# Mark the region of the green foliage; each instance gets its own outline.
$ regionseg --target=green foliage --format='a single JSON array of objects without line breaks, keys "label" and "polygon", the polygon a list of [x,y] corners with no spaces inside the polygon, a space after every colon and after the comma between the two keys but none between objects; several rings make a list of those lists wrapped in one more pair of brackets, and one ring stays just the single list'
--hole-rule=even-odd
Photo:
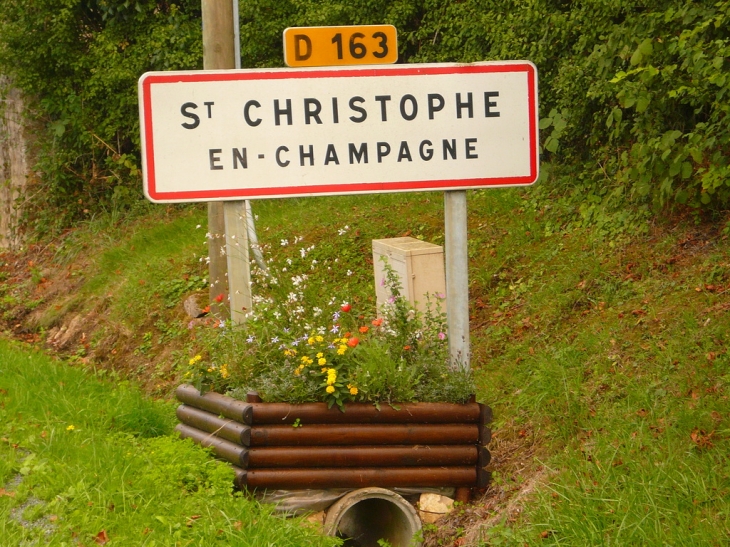
[{"label": "green foliage", "polygon": [[[38,130],[38,171],[41,175],[35,193],[36,201],[31,213],[35,231],[46,232],[67,226],[70,222],[89,217],[94,211],[129,205],[140,198],[139,147],[139,127],[136,88],[137,79],[146,71],[201,67],[199,3],[183,0],[176,4],[146,0],[137,2],[113,0],[16,1],[4,0],[0,2],[0,71],[13,76],[15,82],[34,102],[35,126]],[[131,196],[125,188],[134,188]]]},{"label": "green foliage", "polygon": [[[616,215],[618,224],[630,225],[659,209],[678,203],[698,210],[724,207],[730,200],[728,168],[728,50],[730,46],[729,1],[706,0],[697,2],[628,0],[573,3],[543,0],[537,2],[481,0],[351,0],[250,0],[240,5],[242,67],[282,66],[281,33],[287,26],[393,23],[399,31],[399,62],[468,62],[502,59],[529,59],[539,67],[543,166],[551,175],[543,178],[542,196],[554,200],[554,188],[570,195],[565,206],[585,223],[604,223],[604,216],[631,204],[632,213]],[[139,150],[136,80],[147,70],[192,69],[201,67],[200,4],[187,0],[175,4],[149,0],[134,2],[116,0],[0,1],[0,69],[36,100],[39,156],[40,189],[32,216],[37,231],[54,230],[102,209],[127,209],[140,199]]]}]

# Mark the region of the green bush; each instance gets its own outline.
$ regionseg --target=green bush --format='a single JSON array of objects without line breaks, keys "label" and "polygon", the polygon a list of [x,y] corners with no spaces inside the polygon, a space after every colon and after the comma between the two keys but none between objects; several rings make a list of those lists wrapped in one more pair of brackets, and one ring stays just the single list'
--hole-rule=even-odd
[{"label": "green bush", "polygon": [[[634,211],[655,211],[677,203],[709,211],[726,205],[730,199],[728,97],[729,2],[664,0],[658,1],[607,0],[573,3],[560,0],[507,0],[350,0],[252,0],[240,3],[242,58],[243,67],[282,66],[281,33],[288,26],[392,23],[398,28],[400,62],[467,62],[501,59],[529,59],[539,67],[543,169],[552,174],[539,192],[568,194],[568,209],[580,212],[587,223],[595,223],[603,210],[627,207]],[[0,0],[0,72],[13,75],[16,84],[36,99],[40,184],[34,216],[37,231],[63,227],[100,209],[128,207],[141,198],[136,80],[145,70],[200,69],[202,57],[199,2],[95,0]]]}]

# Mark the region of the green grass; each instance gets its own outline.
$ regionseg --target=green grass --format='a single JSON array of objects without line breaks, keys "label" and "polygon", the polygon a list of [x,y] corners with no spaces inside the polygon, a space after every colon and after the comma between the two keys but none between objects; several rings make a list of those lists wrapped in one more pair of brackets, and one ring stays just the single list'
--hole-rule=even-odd
[{"label": "green grass", "polygon": [[[509,189],[468,193],[472,365],[477,375],[479,399],[495,409],[493,495],[510,498],[541,476],[519,515],[491,515],[498,523],[481,533],[483,545],[724,545],[730,542],[730,362],[727,349],[730,332],[730,251],[720,223],[702,226],[676,219],[631,233],[579,227],[565,210],[556,212],[550,199],[531,190]],[[114,349],[123,357],[115,361],[108,351],[89,365],[162,384],[157,393],[170,393],[190,356],[212,347],[203,327],[190,332],[180,308],[167,308],[166,289],[183,293],[182,275],[207,275],[199,259],[205,252],[205,211],[193,205],[117,227],[114,238],[103,237],[95,248],[91,235],[77,235],[91,258],[78,298],[80,309],[98,309]],[[374,302],[370,240],[408,235],[443,244],[443,197],[439,193],[272,200],[254,202],[259,238],[269,254],[297,255],[298,246],[316,246],[310,257],[332,265],[331,276],[312,288],[312,298],[328,298],[333,294],[349,294],[364,307]],[[63,422],[56,425],[56,439],[76,416],[70,405]],[[303,237],[302,245],[281,247],[280,241]],[[148,442],[138,435],[132,438],[144,448]],[[144,432],[143,424],[123,429]]]},{"label": "green grass", "polygon": [[333,545],[335,540],[319,536],[296,520],[287,520],[272,515],[270,510],[243,496],[232,492],[232,470],[197,447],[168,435],[173,424],[173,406],[150,401],[123,382],[110,383],[97,380],[82,371],[54,361],[38,352],[0,340],[0,490],[0,545],[92,545],[101,533],[109,538],[109,545],[225,545],[260,546]]}]

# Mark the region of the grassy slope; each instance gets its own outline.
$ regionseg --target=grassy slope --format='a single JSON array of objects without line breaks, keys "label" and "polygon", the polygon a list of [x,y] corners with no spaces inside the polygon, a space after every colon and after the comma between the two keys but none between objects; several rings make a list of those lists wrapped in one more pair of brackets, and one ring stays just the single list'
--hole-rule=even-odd
[{"label": "grassy slope", "polygon": [[151,402],[123,382],[116,387],[90,377],[86,372],[53,361],[44,355],[0,340],[0,529],[0,545],[32,544],[55,545],[105,544],[116,545],[210,545],[216,543],[245,546],[332,544],[296,522],[279,519],[257,504],[231,492],[232,470],[186,442],[165,435],[172,429],[173,406]]},{"label": "grassy slope", "polygon": [[[494,483],[482,502],[458,514],[428,538],[434,544],[461,533],[490,542],[573,545],[600,544],[722,544],[730,539],[730,462],[727,341],[729,316],[730,259],[726,238],[710,227],[684,222],[653,226],[649,235],[598,237],[591,230],[565,229],[546,203],[531,197],[530,191],[503,190],[469,193],[473,365],[478,375],[480,398],[495,408]],[[79,338],[67,349],[99,369],[117,369],[143,382],[150,392],[164,394],[178,381],[181,366],[199,345],[180,308],[184,279],[206,275],[199,258],[204,252],[204,211],[196,209],[158,211],[133,227],[91,225],[66,243],[65,256],[95,256],[84,271],[71,309],[89,319],[86,342]],[[435,193],[256,202],[260,239],[274,252],[285,252],[279,241],[303,235],[303,245],[317,245],[317,259],[339,259],[330,286],[322,286],[322,298],[336,290],[372,302],[370,239],[410,235],[443,243],[443,212],[441,196]],[[56,301],[36,308],[33,325],[67,324],[72,314],[59,317]],[[29,288],[29,300],[54,292],[42,282]],[[337,229],[349,225],[348,234],[337,236]],[[94,233],[106,235],[101,245]]]}]

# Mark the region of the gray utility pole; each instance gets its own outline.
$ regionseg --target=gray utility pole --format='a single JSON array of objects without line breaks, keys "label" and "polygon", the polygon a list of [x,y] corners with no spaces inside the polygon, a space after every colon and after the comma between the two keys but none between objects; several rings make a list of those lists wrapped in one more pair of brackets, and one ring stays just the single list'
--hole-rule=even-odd
[{"label": "gray utility pole", "polygon": [[[231,317],[234,322],[240,322],[243,310],[251,308],[250,287],[250,275],[248,257],[248,240],[246,232],[245,208],[242,202],[212,202],[208,204],[208,231],[210,235],[208,240],[210,296],[211,304],[215,305],[217,296],[223,293],[223,302],[230,302]],[[236,69],[236,51],[234,27],[234,8],[231,0],[202,0],[204,70]],[[220,306],[215,312],[221,315],[225,306]]]},{"label": "gray utility pole", "polygon": [[445,191],[445,241],[446,263],[447,315],[449,346],[452,365],[458,365],[463,369],[468,370],[470,366],[469,299],[467,229],[467,208],[466,191]]}]

